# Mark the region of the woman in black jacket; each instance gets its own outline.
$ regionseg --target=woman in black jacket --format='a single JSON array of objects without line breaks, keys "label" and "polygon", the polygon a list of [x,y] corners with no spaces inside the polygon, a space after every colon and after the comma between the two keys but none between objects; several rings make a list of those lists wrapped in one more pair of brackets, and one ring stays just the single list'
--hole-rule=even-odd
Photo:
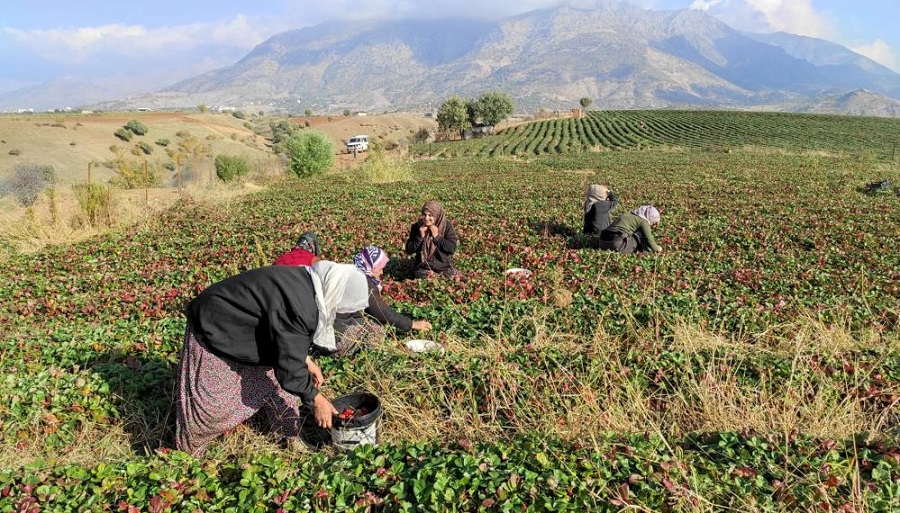
[{"label": "woman in black jacket", "polygon": [[288,438],[298,437],[301,423],[299,400],[311,407],[318,425],[324,428],[331,428],[332,414],[338,414],[332,404],[317,388],[325,381],[322,371],[308,355],[317,328],[319,313],[310,269],[306,267],[273,266],[250,270],[211,285],[187,305],[185,313],[187,320],[185,343],[180,359],[177,375],[176,447],[195,456],[202,454],[210,441],[240,424],[262,409],[269,416],[273,430]]},{"label": "woman in black jacket", "polygon": [[423,206],[420,218],[411,226],[409,235],[405,245],[406,254],[415,255],[415,263],[414,278],[429,278],[437,274],[450,276],[455,275],[457,271],[453,266],[451,257],[455,251],[458,243],[458,239],[451,223],[446,219],[443,207],[437,201],[429,201]]}]

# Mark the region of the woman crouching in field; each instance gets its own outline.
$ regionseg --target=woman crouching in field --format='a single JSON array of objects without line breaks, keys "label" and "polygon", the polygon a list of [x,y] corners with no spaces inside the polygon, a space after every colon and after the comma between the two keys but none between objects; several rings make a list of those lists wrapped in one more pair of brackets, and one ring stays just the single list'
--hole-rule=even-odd
[{"label": "woman crouching in field", "polygon": [[380,278],[388,261],[387,255],[378,247],[368,246],[354,256],[354,265],[322,261],[313,266],[315,285],[317,289],[317,297],[321,297],[320,315],[324,316],[324,324],[314,338],[313,343],[317,353],[341,357],[352,355],[361,349],[373,345],[385,336],[384,326],[393,326],[400,334],[415,330],[430,330],[432,325],[427,321],[412,319],[395,311],[386,304],[382,295]]},{"label": "woman crouching in field", "polygon": [[658,210],[653,205],[645,205],[621,216],[606,229],[601,232],[599,245],[600,249],[612,250],[623,253],[633,253],[644,251],[661,252],[662,248],[657,244],[653,236],[651,228],[659,224],[661,216]]},{"label": "woman crouching in field", "polygon": [[308,355],[320,318],[312,275],[308,267],[272,266],[250,270],[211,285],[187,305],[186,312],[187,322],[184,347],[180,358],[177,376],[176,448],[197,456],[204,452],[209,442],[263,410],[275,432],[287,438],[299,438],[302,421],[299,410],[301,400],[310,407],[319,427],[331,428],[333,414],[338,414],[329,399],[317,390],[325,380],[322,371]]},{"label": "woman crouching in field", "polygon": [[415,263],[414,278],[429,278],[437,274],[451,276],[458,273],[452,264],[452,256],[456,249],[458,242],[456,234],[451,223],[446,219],[443,207],[437,201],[428,201],[422,208],[420,218],[412,225],[405,246],[406,254],[415,255]]}]

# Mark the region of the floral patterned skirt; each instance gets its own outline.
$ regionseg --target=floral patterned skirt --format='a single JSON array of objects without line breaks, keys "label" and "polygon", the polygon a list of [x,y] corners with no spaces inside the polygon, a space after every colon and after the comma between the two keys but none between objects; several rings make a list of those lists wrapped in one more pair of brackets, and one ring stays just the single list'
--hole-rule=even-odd
[{"label": "floral patterned skirt", "polygon": [[177,388],[176,447],[195,456],[202,454],[210,441],[244,422],[257,412],[262,410],[274,432],[288,438],[295,438],[299,436],[303,418],[300,413],[300,399],[281,388],[274,376],[274,371],[271,367],[247,364],[228,360],[213,353],[201,344],[189,325],[186,329],[184,348],[180,358],[177,375]]}]

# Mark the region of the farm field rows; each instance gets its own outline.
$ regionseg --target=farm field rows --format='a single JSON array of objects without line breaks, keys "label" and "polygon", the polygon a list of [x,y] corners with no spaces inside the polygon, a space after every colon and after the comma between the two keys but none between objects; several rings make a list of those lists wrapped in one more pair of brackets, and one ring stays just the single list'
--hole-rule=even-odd
[{"label": "farm field rows", "polygon": [[667,110],[663,111],[629,110],[625,111],[589,111],[582,119],[568,118],[547,119],[506,129],[491,137],[459,142],[445,142],[419,145],[414,149],[418,154],[433,156],[495,156],[508,155],[523,156],[609,150],[662,148],[707,149],[726,151],[747,147],[796,152],[843,152],[847,154],[869,154],[876,158],[890,158],[897,155],[900,136],[900,123],[897,119],[756,112],[696,111]]},{"label": "farm field rows", "polygon": [[[183,202],[150,223],[76,245],[16,256],[0,265],[0,396],[0,511],[536,511],[721,511],[833,510],[887,512],[900,509],[900,314],[900,196],[863,194],[858,188],[876,177],[900,182],[898,166],[883,155],[856,153],[834,141],[819,154],[692,151],[566,152],[523,159],[462,157],[416,161],[414,181],[371,185],[345,174],[283,184],[224,209]],[[199,460],[165,448],[174,423],[171,409],[174,369],[183,339],[183,305],[210,283],[275,259],[306,228],[318,232],[326,258],[346,262],[362,245],[379,244],[391,254],[384,291],[398,310],[432,322],[446,354],[409,354],[394,336],[348,360],[321,359],[328,396],[366,388],[382,398],[386,411],[379,445],[345,453],[284,448],[251,425],[228,435]],[[620,212],[651,202],[664,212],[658,235],[664,254],[632,256],[595,251],[580,233],[584,186],[603,180],[621,195]],[[440,199],[459,234],[458,279],[406,280],[409,264],[400,253],[409,225],[427,199]],[[700,117],[696,147],[716,146],[711,122]],[[530,278],[506,279],[505,268],[529,268]]]}]

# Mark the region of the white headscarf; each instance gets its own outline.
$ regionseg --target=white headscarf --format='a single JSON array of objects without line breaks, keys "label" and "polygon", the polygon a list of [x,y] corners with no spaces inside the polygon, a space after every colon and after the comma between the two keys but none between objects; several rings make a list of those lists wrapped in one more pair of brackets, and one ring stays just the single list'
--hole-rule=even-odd
[{"label": "white headscarf", "polygon": [[598,184],[594,184],[587,187],[584,205],[585,215],[589,212],[594,203],[598,201],[604,201],[608,198],[609,190],[606,186]]},{"label": "white headscarf", "polygon": [[650,225],[655,225],[660,221],[661,217],[660,213],[654,206],[650,205],[644,205],[631,211],[631,213],[648,221]]},{"label": "white headscarf", "polygon": [[368,305],[369,296],[367,280],[365,275],[352,264],[339,264],[329,261],[319,261],[309,269],[314,286],[317,306],[319,311],[318,322],[313,338],[313,344],[330,351],[337,350],[333,325],[337,313],[351,313],[364,310]]}]

